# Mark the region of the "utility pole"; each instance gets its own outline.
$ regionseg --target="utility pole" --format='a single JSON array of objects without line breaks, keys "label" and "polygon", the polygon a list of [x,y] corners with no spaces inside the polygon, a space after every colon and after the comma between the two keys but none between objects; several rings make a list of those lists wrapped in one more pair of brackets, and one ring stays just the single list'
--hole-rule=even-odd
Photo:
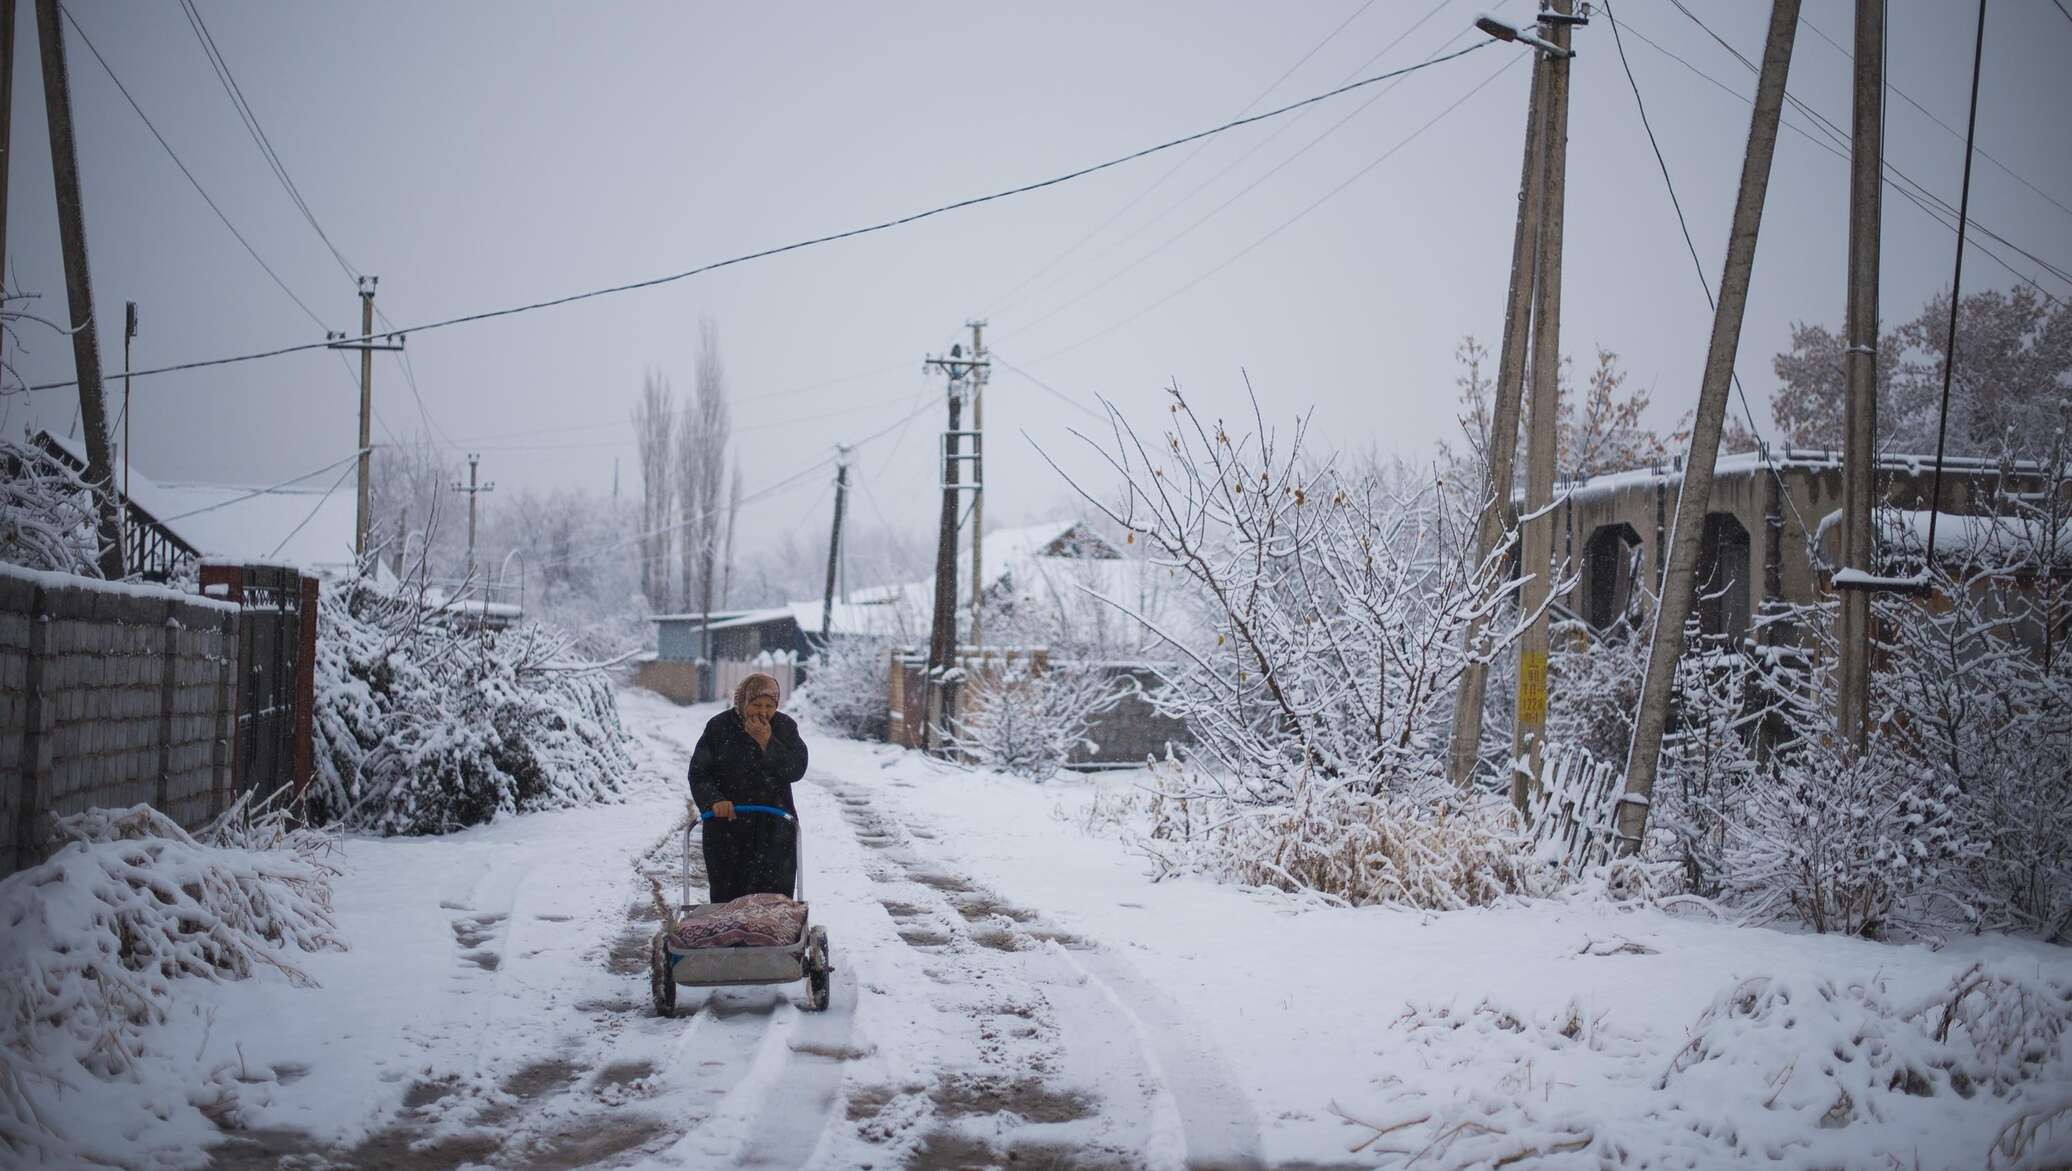
[{"label": "utility pole", "polygon": [[1774,0],[1691,441],[1670,536],[1670,556],[1664,574],[1622,797],[1617,812],[1619,848],[1628,854],[1638,849],[1645,830],[1673,688],[1676,665],[1684,649],[1684,625],[1694,603],[1696,565],[1743,318],[1800,8],[1800,0]]},{"label": "utility pole", "polygon": [[837,444],[837,473],[833,516],[827,565],[820,633],[824,641],[830,634],[837,573],[841,548],[843,523],[846,503],[849,446]]},{"label": "utility pole", "polygon": [[469,479],[466,486],[456,481],[451,490],[466,493],[468,498],[468,538],[465,577],[472,578],[475,567],[477,500],[480,493],[494,491],[494,482],[477,483],[479,454],[470,453],[467,458],[469,467]]},{"label": "utility pole", "polygon": [[66,62],[58,0],[37,0],[37,18],[52,166],[65,271],[81,420],[85,426],[89,484],[93,484],[98,520],[99,566],[104,577],[114,581],[124,577],[124,554],[119,515],[114,497],[108,428],[80,190]]},{"label": "utility pole", "polygon": [[130,425],[132,355],[131,344],[138,331],[138,317],[136,303],[132,301],[125,301],[124,349],[124,399],[121,414],[123,422],[123,434],[122,447],[124,464],[123,475],[123,491],[125,512],[127,507],[130,493],[130,470],[131,458]]},{"label": "utility pole", "polygon": [[[983,644],[981,611],[984,583],[982,560],[984,483],[983,464],[983,431],[982,414],[983,392],[988,382],[987,367],[981,366],[973,370],[971,453],[972,472],[971,595],[971,642],[975,647]],[[974,360],[984,360],[982,332],[986,323],[980,319],[966,322],[972,332],[972,352]]]},{"label": "utility pole", "polygon": [[402,350],[403,339],[393,333],[386,342],[378,343],[373,339],[374,299],[378,276],[363,275],[358,277],[358,291],[362,304],[362,333],[355,339],[336,332],[328,332],[330,349],[360,351],[361,367],[358,425],[357,501],[355,533],[355,562],[365,556],[370,535],[371,507],[372,399],[371,394],[372,352],[376,350]]},{"label": "utility pole", "polygon": [[4,284],[8,182],[11,160],[11,98],[14,81],[14,65],[16,49],[16,0],[0,0],[0,284]]},{"label": "utility pole", "polygon": [[937,564],[927,682],[927,721],[924,733],[931,748],[940,746],[936,739],[949,714],[943,710],[942,675],[955,665],[957,646],[956,606],[957,506],[960,488],[959,461],[975,458],[961,451],[961,437],[967,433],[959,429],[962,396],[974,371],[985,365],[978,357],[964,358],[961,346],[953,345],[948,359],[925,358],[923,370],[938,369],[947,376],[948,423],[941,437],[939,467],[942,498],[939,520]]},{"label": "utility pole", "polygon": [[1556,0],[1552,11],[1541,14],[1554,50],[1542,56],[1546,79],[1541,214],[1535,264],[1535,304],[1532,320],[1531,387],[1525,505],[1528,518],[1523,525],[1520,567],[1522,612],[1534,615],[1518,644],[1518,669],[1510,792],[1514,804],[1523,811],[1539,775],[1547,717],[1549,626],[1546,610],[1552,584],[1554,525],[1551,505],[1558,452],[1560,327],[1571,26],[1583,19],[1572,16],[1573,0]]},{"label": "utility pole", "polygon": [[[1849,207],[1845,371],[1847,379],[1844,441],[1843,566],[1875,573],[1872,513],[1875,494],[1875,439],[1879,333],[1878,314],[1882,196],[1884,0],[1857,0],[1855,7],[1854,87]],[[1869,725],[1870,593],[1863,589],[1840,590],[1837,720],[1838,737],[1860,751],[1865,745]]]},{"label": "utility pole", "polygon": [[[1542,170],[1539,158],[1548,67],[1546,55],[1536,54],[1528,106],[1509,288],[1500,347],[1492,429],[1487,441],[1487,478],[1476,537],[1476,566],[1487,562],[1501,535],[1516,524],[1511,496],[1527,333],[1530,322]],[[1480,751],[1488,663],[1471,659],[1463,671],[1453,716],[1450,764],[1451,780],[1465,786],[1471,782]],[[1475,619],[1465,634],[1465,647],[1475,655],[1486,632],[1487,620]]]}]

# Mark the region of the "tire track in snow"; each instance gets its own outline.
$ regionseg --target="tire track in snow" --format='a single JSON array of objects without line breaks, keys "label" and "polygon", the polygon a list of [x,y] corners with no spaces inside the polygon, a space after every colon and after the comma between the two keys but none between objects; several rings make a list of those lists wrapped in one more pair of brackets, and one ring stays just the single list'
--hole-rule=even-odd
[{"label": "tire track in snow", "polygon": [[[1163,1167],[1221,1171],[1263,1167],[1256,1119],[1218,1052],[1119,958],[1043,925],[1038,917],[969,882],[957,867],[924,855],[934,834],[903,829],[877,812],[861,788],[836,779],[814,777],[835,795],[852,834],[879,862],[868,869],[902,941],[935,964],[922,969],[954,992],[978,992],[970,1008],[1004,1007],[1005,1013],[972,1013],[981,1033],[979,1069],[945,1071],[913,1125],[926,1131],[904,1165],[916,1169],[1016,1163],[1054,1166]],[[914,1094],[877,1091],[881,1111]],[[1003,989],[1010,994],[1002,1005],[984,1003]]]}]

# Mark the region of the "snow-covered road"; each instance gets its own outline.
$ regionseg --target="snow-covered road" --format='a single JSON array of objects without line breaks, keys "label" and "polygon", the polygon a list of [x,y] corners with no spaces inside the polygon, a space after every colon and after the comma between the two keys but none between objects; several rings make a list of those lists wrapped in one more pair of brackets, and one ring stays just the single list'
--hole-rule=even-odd
[{"label": "snow-covered road", "polygon": [[[219,1167],[346,1167],[1233,1168],[1548,1166],[1977,1166],[2003,1124],[2072,1093],[2058,1034],[2008,1050],[1988,1026],[2072,989],[2063,949],[1996,937],[1954,940],[1940,950],[1745,928],[1584,898],[1433,915],[1379,908],[1343,910],[1191,879],[1154,883],[1104,822],[1127,778],[1062,778],[1047,785],[955,770],[909,752],[813,735],[814,767],[798,790],[814,919],[828,928],[836,970],[830,1012],[805,1013],[802,986],[683,992],[675,1019],[655,1017],[647,993],[647,953],[660,897],[675,897],[688,750],[708,713],[628,690],[620,699],[642,769],[621,803],[519,817],[440,839],[347,839],[336,885],[338,923],[352,950],[305,957],[319,989],[270,978],[200,988],[162,1040],[208,1073],[211,1122],[146,1124],[164,1164],[185,1164],[210,1142]],[[1955,986],[1977,1021],[1952,1031],[1941,1000]]]},{"label": "snow-covered road", "polygon": [[836,968],[829,1012],[805,1013],[802,986],[682,992],[675,1019],[655,1017],[647,999],[647,947],[656,923],[655,891],[675,897],[688,749],[710,708],[680,709],[638,691],[620,697],[643,769],[623,803],[521,817],[439,839],[351,839],[344,843],[336,910],[351,951],[308,958],[319,990],[263,980],[209,990],[210,1010],[190,1022],[202,1051],[243,1063],[236,1106],[217,1113],[230,1137],[213,1151],[218,1166],[393,1167],[511,1166],[942,1168],[995,1165],[1238,1168],[1260,1166],[1257,1120],[1203,1032],[1115,957],[972,879],[927,823],[892,811],[886,790],[912,786],[867,747],[829,744],[798,791],[814,917],[830,931]]}]

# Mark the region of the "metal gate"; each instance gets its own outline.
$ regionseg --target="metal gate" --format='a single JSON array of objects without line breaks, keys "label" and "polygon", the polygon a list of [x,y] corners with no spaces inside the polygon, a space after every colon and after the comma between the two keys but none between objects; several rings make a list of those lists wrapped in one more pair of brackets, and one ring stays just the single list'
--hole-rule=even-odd
[{"label": "metal gate", "polygon": [[266,792],[289,784],[299,790],[309,777],[313,693],[316,580],[283,566],[208,564],[201,570],[203,593],[236,601],[240,607],[236,722],[231,775],[233,793]]}]

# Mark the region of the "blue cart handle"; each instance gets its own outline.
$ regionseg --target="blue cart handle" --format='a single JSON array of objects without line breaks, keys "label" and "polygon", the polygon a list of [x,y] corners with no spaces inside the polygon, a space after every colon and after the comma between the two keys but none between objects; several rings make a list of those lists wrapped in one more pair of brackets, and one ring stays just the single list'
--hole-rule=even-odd
[{"label": "blue cart handle", "polygon": [[[775,816],[791,821],[794,817],[790,812],[778,807],[756,804],[738,804],[733,807],[736,813],[754,813]],[[712,811],[700,811],[700,823],[714,819],[715,815]]]},{"label": "blue cart handle", "polygon": [[[689,906],[689,866],[690,826],[686,822],[680,862],[681,905]],[[734,806],[736,813],[753,813],[778,817],[797,825],[793,813],[778,807],[756,804],[739,804]],[[803,843],[795,843],[795,864],[794,897],[800,902],[805,902]],[[709,811],[700,811],[699,826],[714,819],[715,815]]]}]

